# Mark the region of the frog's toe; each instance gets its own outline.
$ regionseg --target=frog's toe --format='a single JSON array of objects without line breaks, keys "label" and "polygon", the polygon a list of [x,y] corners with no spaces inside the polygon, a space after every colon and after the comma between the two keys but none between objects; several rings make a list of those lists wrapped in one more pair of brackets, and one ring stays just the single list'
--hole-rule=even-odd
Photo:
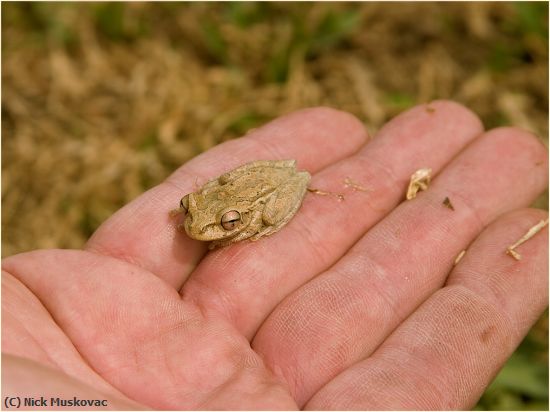
[{"label": "frog's toe", "polygon": [[270,226],[265,228],[251,237],[250,240],[255,241],[263,237],[268,236],[274,233],[279,230],[282,225],[277,225],[275,226]]},{"label": "frog's toe", "polygon": [[180,207],[180,208],[170,210],[169,212],[169,216],[172,217],[174,217],[184,212],[186,210],[184,209]]}]

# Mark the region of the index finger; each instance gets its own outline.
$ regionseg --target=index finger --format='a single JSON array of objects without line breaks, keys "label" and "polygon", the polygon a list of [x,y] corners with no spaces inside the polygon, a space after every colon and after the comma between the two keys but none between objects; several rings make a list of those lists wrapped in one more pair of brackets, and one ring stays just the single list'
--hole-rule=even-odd
[{"label": "index finger", "polygon": [[195,191],[197,182],[201,184],[208,180],[249,161],[267,159],[297,159],[298,168],[314,172],[354,153],[366,142],[367,135],[363,125],[353,116],[347,113],[327,108],[312,108],[298,111],[277,119],[239,139],[233,140],[219,145],[185,163],[161,184],[151,189],[121,209],[100,226],[87,243],[86,249],[125,260],[151,271],[178,288],[206,252],[206,244],[191,239],[176,230],[177,219],[170,219],[169,211],[175,208],[183,195]]}]

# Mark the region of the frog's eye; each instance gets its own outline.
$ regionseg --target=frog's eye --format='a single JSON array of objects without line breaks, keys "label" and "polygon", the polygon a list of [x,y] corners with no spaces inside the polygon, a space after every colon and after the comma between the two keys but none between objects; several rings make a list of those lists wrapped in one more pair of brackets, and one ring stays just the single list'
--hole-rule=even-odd
[{"label": "frog's eye", "polygon": [[222,216],[221,221],[221,226],[226,230],[230,230],[235,229],[240,222],[241,220],[241,216],[239,212],[235,210],[234,210],[227,212]]},{"label": "frog's eye", "polygon": [[186,213],[187,213],[189,206],[189,195],[187,195],[183,197],[180,202],[180,209],[181,209]]}]

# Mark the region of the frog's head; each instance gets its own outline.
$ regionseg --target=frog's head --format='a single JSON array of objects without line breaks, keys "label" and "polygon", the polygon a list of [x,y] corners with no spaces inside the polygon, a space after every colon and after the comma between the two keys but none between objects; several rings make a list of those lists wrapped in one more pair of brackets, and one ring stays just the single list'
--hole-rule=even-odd
[{"label": "frog's head", "polygon": [[197,193],[190,193],[181,199],[180,207],[186,214],[184,225],[185,230],[189,237],[198,240],[205,241],[226,240],[235,237],[249,226],[251,220],[249,211],[241,205],[226,205],[228,203],[214,202]]}]

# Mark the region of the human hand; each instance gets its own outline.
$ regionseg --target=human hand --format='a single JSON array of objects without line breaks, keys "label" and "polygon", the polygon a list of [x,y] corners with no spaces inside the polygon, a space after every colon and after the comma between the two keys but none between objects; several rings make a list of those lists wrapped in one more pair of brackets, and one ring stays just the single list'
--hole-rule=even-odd
[{"label": "human hand", "polygon": [[[441,101],[413,108],[389,122],[369,143],[362,125],[350,115],[329,109],[308,109],[285,116],[241,138],[220,145],[186,163],[169,178],[117,212],[97,230],[83,250],[39,250],[13,256],[3,260],[3,394],[8,395],[108,399],[111,408],[208,409],[470,409],[546,306],[548,301],[547,228],[519,248],[521,262],[503,252],[537,222],[547,217],[543,210],[523,209],[547,186],[547,152],[531,134],[510,127],[485,132],[475,115],[456,103]],[[299,168],[312,172],[311,187],[345,195],[342,202],[331,196],[308,194],[296,216],[280,232],[256,242],[243,242],[209,252],[206,245],[178,232],[168,213],[195,185],[253,159],[297,159]],[[409,176],[420,167],[432,167],[434,176],[431,186],[412,201],[402,202]],[[454,258],[465,248],[465,257],[453,268]],[[454,211],[441,204],[446,196],[452,200]],[[346,177],[362,187],[344,187]]]}]

